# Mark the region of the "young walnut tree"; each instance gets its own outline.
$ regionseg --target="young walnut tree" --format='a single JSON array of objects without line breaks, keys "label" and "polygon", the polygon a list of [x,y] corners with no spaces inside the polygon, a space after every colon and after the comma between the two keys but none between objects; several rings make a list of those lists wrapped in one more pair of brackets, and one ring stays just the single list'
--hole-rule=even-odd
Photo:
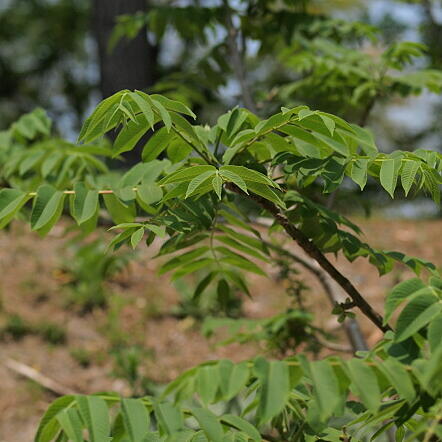
[{"label": "young walnut tree", "polygon": [[[100,441],[197,441],[298,440],[302,441],[383,440],[384,433],[394,431],[397,441],[434,441],[442,439],[442,281],[434,264],[396,252],[375,249],[360,239],[360,229],[344,216],[305,196],[304,189],[310,186],[328,195],[350,180],[363,190],[368,179],[378,183],[389,195],[427,193],[439,204],[442,164],[442,154],[427,150],[380,152],[370,131],[328,113],[312,110],[305,106],[284,109],[263,120],[249,110],[237,107],[219,117],[215,126],[194,125],[195,114],[183,104],[160,95],[124,90],[102,101],[86,121],[79,136],[80,145],[73,145],[50,137],[50,123],[43,111],[37,110],[15,123],[1,139],[9,153],[1,174],[6,187],[0,189],[0,223],[3,228],[17,216],[29,218],[31,229],[45,236],[64,213],[69,214],[85,233],[95,231],[100,215],[112,218],[116,232],[109,247],[115,249],[128,242],[134,248],[143,242],[149,246],[157,236],[162,240],[159,256],[169,257],[159,270],[173,280],[193,274],[199,279],[193,296],[202,298],[209,287],[216,287],[220,300],[248,291],[246,273],[266,276],[264,264],[285,252],[272,243],[271,236],[285,237],[284,245],[296,244],[346,293],[348,300],[340,306],[343,319],[352,312],[366,316],[384,335],[375,347],[346,360],[336,356],[312,361],[302,353],[278,361],[260,357],[237,364],[225,359],[206,362],[183,373],[156,396],[128,399],[112,393],[64,396],[54,401],[43,416],[35,438],[36,442],[59,441]],[[398,262],[409,267],[417,276],[398,284],[386,297],[383,318],[370,304],[366,296],[328,259],[331,254],[341,254],[351,262],[359,257],[366,258],[384,275]],[[143,149],[141,161],[120,177],[109,173],[102,157],[116,157],[134,148],[147,131],[152,133]],[[111,130],[118,133],[112,146],[100,139]],[[265,232],[256,220],[269,219]],[[418,277],[424,270],[425,280]]]}]

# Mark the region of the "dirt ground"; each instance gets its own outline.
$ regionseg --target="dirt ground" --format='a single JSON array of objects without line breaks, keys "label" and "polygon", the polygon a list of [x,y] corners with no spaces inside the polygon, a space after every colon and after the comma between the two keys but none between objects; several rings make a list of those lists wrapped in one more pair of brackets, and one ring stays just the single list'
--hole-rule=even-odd
[{"label": "dirt ground", "polygon": [[[62,345],[50,344],[33,333],[18,340],[6,339],[0,342],[0,442],[28,442],[32,440],[39,419],[55,395],[44,388],[7,368],[3,362],[10,358],[29,366],[69,389],[83,393],[111,390],[131,395],[130,383],[114,374],[113,360],[109,353],[110,342],[130,342],[145,350],[140,369],[145,376],[153,381],[164,382],[171,380],[183,370],[205,360],[226,357],[236,360],[251,358],[260,350],[257,345],[216,347],[213,340],[203,338],[192,318],[176,318],[169,315],[170,309],[178,303],[179,296],[166,275],[159,277],[156,272],[157,262],[151,259],[152,251],[145,250],[110,285],[110,290],[119,296],[108,312],[101,309],[82,315],[67,307],[63,277],[60,273],[61,249],[64,242],[61,230],[55,230],[48,238],[40,239],[20,223],[15,223],[9,232],[0,232],[0,323],[9,315],[15,314],[32,323],[48,321],[57,324],[66,331],[66,343]],[[426,259],[442,267],[442,221],[364,220],[358,219],[370,244],[383,249],[396,250]],[[384,296],[392,285],[412,275],[410,271],[400,266],[388,275],[379,279],[376,271],[365,259],[358,259],[353,265],[340,258],[336,264],[355,284],[378,311],[382,311]],[[245,315],[252,318],[264,318],[281,311],[287,304],[283,286],[273,278],[256,277],[251,280],[252,300],[244,299]],[[325,296],[320,287],[306,275],[301,275],[312,288],[304,300],[316,312],[316,323],[334,331],[337,326],[336,318],[324,313]],[[360,321],[369,344],[373,344],[381,337],[366,320]],[[299,253],[294,245],[292,252]]]}]

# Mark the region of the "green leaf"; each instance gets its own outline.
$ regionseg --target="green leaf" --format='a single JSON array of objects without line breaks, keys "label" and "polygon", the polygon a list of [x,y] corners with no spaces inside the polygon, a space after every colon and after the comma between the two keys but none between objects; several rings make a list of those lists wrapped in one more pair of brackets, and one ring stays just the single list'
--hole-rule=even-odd
[{"label": "green leaf", "polygon": [[113,194],[104,194],[103,198],[106,208],[110,215],[112,219],[116,224],[129,223],[133,221],[135,217],[135,209],[133,205],[128,205],[124,204]]},{"label": "green leaf", "polygon": [[35,442],[51,442],[56,435],[58,431],[59,427],[58,425],[54,426],[53,424],[55,420],[57,414],[71,406],[75,402],[75,397],[70,395],[58,398],[52,402],[44,414],[40,421],[35,438]]},{"label": "green leaf", "polygon": [[320,112],[318,114],[329,131],[331,136],[333,136],[336,124],[335,121],[326,115]]},{"label": "green leaf", "polygon": [[97,106],[92,114],[85,122],[82,127],[78,140],[84,143],[88,143],[103,135],[109,127],[108,121],[109,122],[123,95],[125,91],[120,91],[104,100]]},{"label": "green leaf", "polygon": [[196,390],[202,401],[206,406],[214,401],[219,385],[219,380],[218,367],[214,366],[204,366],[200,367],[197,373],[195,381],[196,382],[195,386]]},{"label": "green leaf", "polygon": [[325,421],[332,416],[335,411],[340,404],[341,400],[341,395],[339,389],[338,381],[334,371],[330,364],[325,360],[312,362],[310,365],[310,371],[313,382],[315,396],[320,410],[321,419]]},{"label": "green leaf", "polygon": [[210,272],[210,273],[206,275],[203,279],[201,279],[195,288],[194,292],[193,293],[192,299],[197,300],[206,289],[212,281],[216,275],[217,272]]},{"label": "green leaf", "polygon": [[0,189],[0,228],[2,228],[9,223],[24,205],[30,198],[29,195],[17,189]]},{"label": "green leaf", "polygon": [[379,363],[379,369],[385,374],[389,381],[396,390],[402,399],[403,398],[409,402],[411,402],[415,399],[416,393],[414,389],[413,383],[411,379],[409,374],[402,364],[395,359],[389,358]]},{"label": "green leaf", "polygon": [[167,158],[174,164],[179,163],[185,160],[189,156],[192,151],[192,146],[185,141],[180,138],[176,137],[169,142],[167,149]]},{"label": "green leaf", "polygon": [[[350,130],[345,131],[345,136],[350,138],[354,140],[358,143],[362,150],[366,155],[370,157],[374,157],[378,152],[372,133],[367,129],[354,124],[350,125]],[[342,134],[344,132],[338,131]]]},{"label": "green leaf", "polygon": [[169,403],[157,403],[154,407],[155,415],[162,430],[165,434],[171,435],[179,430],[183,429],[184,425],[183,418],[181,413],[179,409],[173,405]]},{"label": "green leaf", "polygon": [[252,182],[248,182],[247,185],[249,190],[258,195],[272,202],[278,206],[284,209],[286,208],[285,204],[276,192],[268,186],[263,184]]},{"label": "green leaf", "polygon": [[162,265],[159,272],[160,275],[177,268],[185,264],[193,261],[197,258],[203,255],[208,251],[210,247],[204,246],[189,251],[182,254],[171,259]]},{"label": "green leaf", "polygon": [[432,353],[436,352],[437,348],[442,345],[441,343],[442,333],[442,314],[439,314],[432,320],[428,328],[428,339]]},{"label": "green leaf", "polygon": [[423,181],[424,187],[431,195],[436,204],[440,205],[440,190],[441,178],[439,173],[434,169],[427,166],[422,168],[422,171],[424,179]]},{"label": "green leaf", "polygon": [[[260,252],[268,255],[269,253],[268,249],[259,236],[257,237],[252,237],[234,230],[224,225],[220,224],[218,228],[225,233],[230,237],[255,249]],[[227,212],[220,210],[219,214],[232,224],[240,227],[245,228],[249,227],[249,230],[256,235],[258,233],[252,229],[247,225]]]},{"label": "green leaf", "polygon": [[367,174],[369,159],[358,159],[352,163],[351,172],[351,179],[360,186],[360,189],[363,190],[367,182],[368,172]]},{"label": "green leaf", "polygon": [[187,143],[191,143],[197,145],[204,150],[207,154],[209,153],[205,146],[206,145],[202,142],[193,126],[183,117],[176,113],[171,114],[171,115],[174,126],[175,131],[180,135],[180,138],[183,138]]},{"label": "green leaf", "polygon": [[84,440],[82,434],[83,425],[80,418],[79,414],[77,410],[72,408],[70,409],[66,409],[57,414],[56,417],[62,429],[68,438],[74,442],[83,442]]},{"label": "green leaf", "polygon": [[33,168],[42,158],[44,156],[44,152],[40,150],[29,154],[25,156],[23,160],[21,162],[19,168],[19,174],[22,176],[27,172]]},{"label": "green leaf", "polygon": [[435,295],[429,294],[422,294],[411,300],[404,308],[398,318],[396,325],[396,329],[395,342],[402,342],[417,332],[425,326],[437,316],[439,315],[442,310],[442,304]]},{"label": "green leaf", "polygon": [[258,430],[252,425],[244,419],[238,416],[230,414],[226,414],[221,416],[220,420],[224,423],[243,432],[249,436],[251,440],[258,442],[262,440],[261,436]]},{"label": "green leaf", "polygon": [[113,226],[109,228],[109,231],[117,229],[128,229],[133,228],[142,227],[145,225],[142,223],[133,222],[131,223],[123,223]]},{"label": "green leaf", "polygon": [[180,183],[185,182],[190,182],[196,177],[202,174],[210,171],[214,173],[216,172],[216,167],[209,165],[202,165],[200,166],[194,166],[185,168],[171,174],[166,177],[160,181],[160,184]]},{"label": "green leaf", "polygon": [[52,152],[43,162],[41,166],[41,173],[44,178],[48,178],[47,177],[59,163],[63,159],[64,155],[60,152]]},{"label": "green leaf", "polygon": [[345,157],[348,157],[350,153],[350,150],[348,146],[342,142],[342,140],[338,141],[333,138],[330,137],[322,134],[315,131],[316,132],[312,132],[312,135],[317,139],[323,142],[325,146],[327,146],[337,153],[339,153]]},{"label": "green leaf", "polygon": [[401,161],[398,157],[393,159],[386,159],[382,161],[380,172],[380,182],[384,189],[389,193],[392,198],[394,198],[394,192],[396,188],[398,177],[399,170],[401,165]]},{"label": "green leaf", "polygon": [[151,224],[145,224],[144,227],[154,233],[161,238],[164,238],[166,235],[166,228],[163,224],[163,226],[159,226]]},{"label": "green leaf", "polygon": [[393,289],[387,296],[385,304],[385,308],[384,325],[387,324],[398,305],[402,302],[407,298],[411,296],[418,291],[426,287],[424,283],[418,278],[413,278],[402,282],[394,287]]},{"label": "green leaf", "polygon": [[192,408],[191,411],[194,416],[210,441],[219,442],[223,442],[224,434],[222,426],[218,420],[217,416],[208,409],[198,408]]},{"label": "green leaf", "polygon": [[216,251],[218,251],[224,255],[221,259],[221,261],[237,267],[251,272],[263,276],[267,276],[267,274],[259,267],[254,263],[249,260],[243,256],[227,248],[223,247],[216,247]]},{"label": "green leaf", "polygon": [[[300,109],[298,113],[299,117],[299,121],[301,121],[305,118],[309,117],[313,115],[316,115],[316,111],[313,111],[307,108],[302,108],[304,109]],[[285,114],[286,112],[282,113]]]},{"label": "green leaf", "polygon": [[150,418],[149,413],[143,403],[140,399],[122,399],[121,404],[124,426],[131,442],[137,442],[144,441],[150,429],[149,425],[150,423]]},{"label": "green leaf", "polygon": [[221,242],[239,251],[262,260],[266,262],[270,262],[266,257],[262,255],[262,253],[243,244],[239,242],[234,239],[227,236],[216,236],[216,240]]},{"label": "green leaf", "polygon": [[189,184],[187,189],[185,198],[187,199],[187,198],[195,193],[201,185],[202,185],[217,172],[212,170],[203,173],[192,179]]},{"label": "green leaf", "polygon": [[87,221],[95,215],[99,207],[99,196],[98,191],[94,190],[89,190],[85,187],[83,183],[76,183],[74,186],[75,195],[74,196],[73,211],[72,215],[76,221],[78,225],[80,225]]},{"label": "green leaf", "polygon": [[245,362],[234,364],[229,360],[222,359],[224,360],[219,361],[218,366],[220,382],[220,388],[222,395],[224,401],[228,401],[239,394],[239,393],[245,386],[249,379],[250,371],[246,361]]},{"label": "green leaf", "polygon": [[118,135],[114,143],[113,148],[113,156],[115,157],[121,154],[121,153],[129,151],[133,149],[141,138],[148,130],[148,125],[145,117],[142,113],[136,116],[134,121],[129,121],[123,128]]},{"label": "green leaf", "polygon": [[121,179],[118,184],[118,188],[132,187],[137,186],[140,182],[147,183],[151,183],[155,182],[158,177],[162,172],[164,168],[164,163],[158,160],[154,160],[147,163],[139,163],[130,169]]},{"label": "green leaf", "polygon": [[139,243],[142,239],[144,235],[144,227],[141,227],[135,231],[131,236],[131,237],[130,241],[133,249],[135,249]]},{"label": "green leaf", "polygon": [[49,185],[43,185],[38,188],[31,215],[31,226],[32,230],[39,231],[44,234],[51,229],[61,215],[65,194],[62,192],[57,190],[53,187]]},{"label": "green leaf", "polygon": [[172,111],[177,112],[190,116],[196,120],[196,116],[189,107],[178,101],[172,100],[167,97],[160,95],[156,94],[152,94],[151,97],[152,99],[157,101],[161,103],[165,108]]},{"label": "green leaf", "polygon": [[404,162],[404,164],[401,170],[401,183],[404,190],[406,196],[407,196],[415,179],[415,177],[420,167],[420,162],[416,161],[408,160]]},{"label": "green leaf", "polygon": [[90,395],[92,396],[76,396],[76,400],[80,414],[89,432],[90,442],[107,442],[111,440],[110,435],[110,426],[108,409],[105,401],[100,397]]},{"label": "green leaf", "polygon": [[135,92],[130,92],[130,96],[135,102],[146,119],[148,123],[150,128],[154,128],[153,127],[155,123],[155,119],[154,114],[149,102],[143,98],[144,93],[141,92],[136,90]]},{"label": "green leaf", "polygon": [[133,230],[129,229],[117,234],[108,245],[106,249],[106,252],[112,249],[116,249],[126,242],[129,239],[133,232]]},{"label": "green leaf", "polygon": [[215,261],[211,258],[202,258],[202,259],[194,261],[195,262],[188,263],[184,265],[179,269],[175,272],[172,279],[175,280],[191,273],[193,273],[199,270],[205,268],[207,268]]},{"label": "green leaf", "polygon": [[212,186],[220,201],[222,199],[222,195],[223,181],[218,172],[214,177],[212,181]]},{"label": "green leaf", "polygon": [[174,136],[168,133],[165,127],[162,127],[151,136],[143,148],[142,155],[142,162],[148,162],[154,160],[165,150],[166,150],[169,144],[174,138]]},{"label": "green leaf", "polygon": [[163,121],[167,131],[169,132],[172,126],[172,122],[171,117],[169,113],[166,109],[158,100],[152,99],[152,102],[158,111],[162,120]]},{"label": "green leaf", "polygon": [[219,172],[220,176],[227,180],[228,181],[232,182],[244,192],[248,194],[247,186],[243,179],[238,175],[235,173],[228,170],[224,170],[222,167]]},{"label": "green leaf", "polygon": [[287,364],[281,361],[268,361],[260,357],[255,360],[254,368],[260,382],[258,413],[260,425],[269,421],[281,412],[285,406],[289,396],[290,391],[289,374],[289,370]]},{"label": "green leaf", "polygon": [[48,116],[45,110],[40,108],[37,108],[23,117],[29,119],[33,127],[39,132],[46,135],[50,134],[51,121]]},{"label": "green leaf", "polygon": [[358,396],[366,407],[372,412],[376,412],[381,404],[381,395],[375,372],[369,367],[365,361],[354,358],[347,362],[347,366],[352,383],[350,387],[353,392]]},{"label": "green leaf", "polygon": [[278,185],[265,175],[254,170],[246,167],[240,166],[234,166],[228,165],[230,166],[222,166],[220,169],[220,173],[226,172],[230,172],[235,174],[241,177],[245,182],[249,181],[257,183],[265,184],[274,187],[278,187]]},{"label": "green leaf", "polygon": [[163,196],[163,192],[161,188],[157,185],[153,183],[148,183],[137,187],[137,193],[142,202],[148,205],[153,204],[161,200]]}]

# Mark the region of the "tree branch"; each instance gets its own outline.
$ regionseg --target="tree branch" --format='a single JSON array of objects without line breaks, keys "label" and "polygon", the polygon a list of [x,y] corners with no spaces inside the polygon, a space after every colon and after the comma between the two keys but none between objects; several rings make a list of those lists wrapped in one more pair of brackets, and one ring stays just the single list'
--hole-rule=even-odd
[{"label": "tree branch", "polygon": [[3,362],[6,367],[15,372],[33,381],[55,394],[60,396],[67,395],[74,395],[79,393],[73,390],[68,387],[62,385],[42,374],[33,368],[29,366],[10,358],[6,358]]},{"label": "tree branch", "polygon": [[247,196],[256,202],[264,209],[271,213],[274,218],[284,229],[289,236],[296,241],[299,246],[304,250],[306,254],[316,261],[321,267],[349,296],[365,316],[383,332],[390,330],[389,325],[383,325],[383,318],[368,303],[352,283],[331,263],[317,246],[312,242],[308,238],[305,234],[289,221],[287,217],[282,213],[276,205],[260,196],[253,194],[246,195],[242,190],[232,183],[227,183],[226,187],[230,190],[243,196]]},{"label": "tree branch", "polygon": [[[263,241],[265,245],[281,254],[285,255],[302,266],[317,278],[333,307],[334,306],[339,303],[339,298],[330,283],[328,275],[322,269],[317,262],[311,263],[304,259],[290,252],[284,248],[275,245],[267,241]],[[357,321],[353,318],[349,318],[342,324],[345,330],[346,334],[354,352],[359,351],[364,351],[368,350],[368,346]]]}]

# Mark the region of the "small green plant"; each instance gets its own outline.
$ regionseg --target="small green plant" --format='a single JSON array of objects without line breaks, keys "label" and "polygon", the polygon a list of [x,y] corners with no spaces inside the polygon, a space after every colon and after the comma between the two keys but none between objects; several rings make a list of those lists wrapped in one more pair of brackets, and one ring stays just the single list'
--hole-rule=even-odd
[{"label": "small green plant", "polygon": [[45,321],[41,321],[36,324],[33,328],[35,333],[39,335],[42,339],[51,344],[56,345],[63,345],[66,341],[66,330],[59,325],[55,323]]},{"label": "small green plant", "polygon": [[280,357],[294,355],[301,345],[306,352],[317,353],[322,347],[321,342],[317,336],[321,336],[323,342],[327,334],[312,325],[312,315],[304,311],[289,309],[287,311],[269,318],[259,320],[247,319],[211,318],[207,318],[203,324],[203,334],[208,337],[212,336],[217,329],[222,328],[227,328],[229,337],[221,342],[220,345],[225,345],[236,342],[241,343],[254,342],[263,343],[267,351]]},{"label": "small green plant", "polygon": [[30,325],[19,315],[15,314],[7,315],[5,323],[2,328],[1,333],[2,338],[6,338],[9,337],[14,340],[19,340],[27,335],[32,333],[32,329]]},{"label": "small green plant", "polygon": [[206,289],[204,297],[200,296],[202,294],[192,286],[183,281],[176,281],[174,285],[180,295],[179,305],[173,309],[172,313],[179,317],[190,316],[200,320],[209,315],[225,316],[230,317],[239,317],[242,309],[242,299],[238,294],[226,289],[225,285],[219,284],[211,289]]},{"label": "small green plant", "polygon": [[87,349],[80,347],[77,348],[73,348],[70,350],[70,354],[75,361],[77,361],[79,365],[83,368],[87,368],[91,365],[92,361],[92,355]]},{"label": "small green plant", "polygon": [[133,256],[133,253],[127,251],[117,254],[107,254],[105,244],[100,238],[93,241],[79,245],[71,241],[68,250],[69,257],[64,259],[61,269],[67,276],[68,282],[65,284],[68,291],[68,296],[67,301],[68,305],[77,307],[83,314],[97,308],[103,308],[108,306],[108,299],[110,295],[110,291],[106,284],[110,279],[124,268]]},{"label": "small green plant", "polygon": [[45,341],[54,345],[60,345],[65,343],[66,339],[66,330],[57,324],[46,320],[33,323],[24,319],[19,314],[6,314],[5,324],[0,329],[0,338],[7,339],[19,340],[28,335],[36,335],[41,337]]},{"label": "small green plant", "polygon": [[121,313],[128,300],[117,294],[114,294],[109,297],[109,308],[106,313],[105,321],[101,328],[102,333],[107,339],[111,348],[120,348],[128,345],[128,341],[133,337],[127,331],[123,329],[121,322]]},{"label": "small green plant", "polygon": [[152,383],[149,379],[143,372],[142,367],[142,363],[147,357],[151,357],[151,353],[143,348],[135,346],[123,346],[114,348],[111,352],[113,359],[113,364],[112,375],[117,378],[125,380],[128,384],[132,392],[131,396],[140,397],[152,393]]}]

